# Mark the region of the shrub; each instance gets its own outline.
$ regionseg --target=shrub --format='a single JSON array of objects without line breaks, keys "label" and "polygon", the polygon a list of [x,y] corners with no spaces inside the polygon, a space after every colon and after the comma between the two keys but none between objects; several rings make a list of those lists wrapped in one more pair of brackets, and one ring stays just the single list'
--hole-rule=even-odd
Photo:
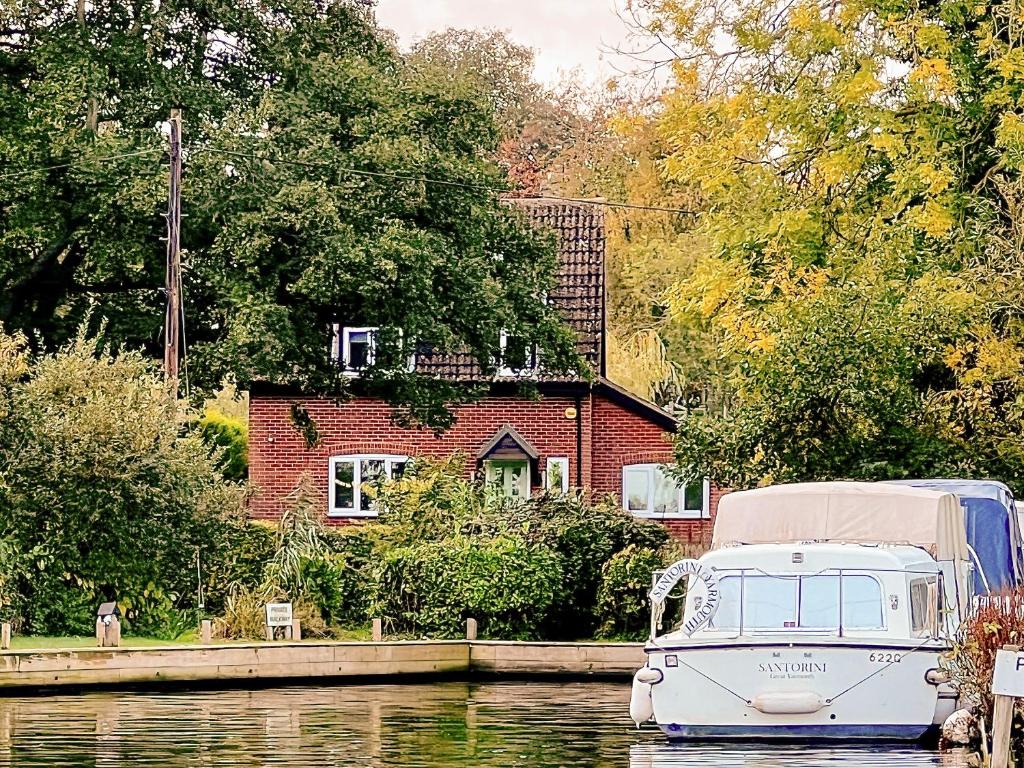
[{"label": "shrub", "polygon": [[[71,632],[93,634],[95,609],[101,601],[115,599],[132,608],[137,624],[155,627],[167,620],[171,632],[179,611],[195,611],[198,581],[196,559],[209,564],[224,556],[225,535],[234,515],[241,515],[241,490],[223,480],[200,437],[179,428],[190,417],[187,408],[173,398],[152,363],[135,352],[114,354],[81,337],[63,350],[31,361],[23,357],[19,376],[0,375],[0,403],[5,413],[0,422],[0,529],[20,554],[15,592],[23,597],[25,630],[50,634]],[[150,600],[156,584],[173,607]],[[4,359],[3,370],[13,370],[10,359]]]},{"label": "shrub", "polygon": [[439,541],[425,541],[384,551],[379,568],[374,612],[387,620],[391,631],[410,635],[453,638],[463,636],[465,618],[473,617],[480,621],[481,633],[489,637],[505,639],[527,639],[537,637],[544,617],[561,594],[562,572],[557,554],[546,547],[511,537],[480,538],[459,535]]},{"label": "shrub", "polygon": [[217,467],[227,479],[239,480],[248,477],[248,427],[244,421],[231,417],[211,408],[207,408],[198,424],[199,430],[203,440],[209,445],[217,449]]},{"label": "shrub", "polygon": [[602,578],[597,597],[596,613],[600,624],[599,635],[607,638],[642,639],[648,634],[650,613],[647,594],[650,590],[654,571],[662,567],[664,560],[662,554],[655,550],[631,544],[614,555],[602,566]]},{"label": "shrub", "polygon": [[444,542],[459,537],[484,543],[497,539],[521,541],[527,547],[539,548],[554,555],[564,580],[562,594],[547,607],[541,623],[532,632],[549,639],[571,639],[592,636],[598,625],[595,609],[603,564],[617,552],[630,545],[655,549],[664,544],[669,536],[661,525],[631,517],[610,499],[592,503],[579,494],[546,494],[524,502],[505,497],[482,485],[462,478],[462,458],[457,457],[447,462],[420,461],[399,481],[384,484],[378,491],[378,505],[382,511],[379,524],[370,535],[381,552],[397,547],[414,547],[423,541]]}]

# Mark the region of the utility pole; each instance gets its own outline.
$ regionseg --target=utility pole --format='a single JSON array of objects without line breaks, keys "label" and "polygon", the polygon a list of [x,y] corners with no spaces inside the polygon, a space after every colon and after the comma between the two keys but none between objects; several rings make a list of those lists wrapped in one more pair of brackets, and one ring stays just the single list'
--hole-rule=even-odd
[{"label": "utility pole", "polygon": [[180,281],[180,238],[181,204],[180,194],[181,176],[181,114],[179,109],[172,109],[170,119],[170,173],[167,224],[166,306],[164,365],[165,381],[170,384],[176,398],[178,392],[179,346],[181,315],[179,287]]}]

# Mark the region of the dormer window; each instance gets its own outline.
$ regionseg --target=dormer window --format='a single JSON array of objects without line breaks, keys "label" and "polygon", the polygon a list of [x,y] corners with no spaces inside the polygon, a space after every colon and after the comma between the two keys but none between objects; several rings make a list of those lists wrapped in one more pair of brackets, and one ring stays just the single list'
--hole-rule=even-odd
[{"label": "dormer window", "polygon": [[521,376],[534,374],[538,367],[538,351],[536,345],[529,343],[525,338],[508,333],[504,330],[500,332],[499,345],[500,362],[498,376]]},{"label": "dormer window", "polygon": [[[334,335],[332,357],[339,365],[346,376],[358,376],[360,372],[378,363],[378,351],[379,327],[342,327],[336,324],[332,327]],[[415,370],[415,355],[410,355],[404,369],[409,372]],[[401,341],[401,330],[398,335]]]}]

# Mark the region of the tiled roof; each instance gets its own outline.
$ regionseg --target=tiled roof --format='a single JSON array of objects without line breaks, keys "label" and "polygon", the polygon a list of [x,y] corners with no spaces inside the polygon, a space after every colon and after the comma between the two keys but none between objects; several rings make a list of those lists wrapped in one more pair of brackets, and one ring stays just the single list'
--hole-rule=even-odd
[{"label": "tiled roof", "polygon": [[[560,311],[569,327],[576,332],[578,353],[596,373],[602,373],[604,294],[604,270],[605,240],[604,213],[601,205],[581,202],[567,202],[542,198],[520,198],[507,201],[525,209],[530,220],[537,226],[555,230],[558,240],[558,266],[555,285],[548,295],[548,302]],[[482,373],[470,354],[460,353],[430,355],[421,353],[417,357],[417,370],[450,379],[471,381],[483,379]]]}]

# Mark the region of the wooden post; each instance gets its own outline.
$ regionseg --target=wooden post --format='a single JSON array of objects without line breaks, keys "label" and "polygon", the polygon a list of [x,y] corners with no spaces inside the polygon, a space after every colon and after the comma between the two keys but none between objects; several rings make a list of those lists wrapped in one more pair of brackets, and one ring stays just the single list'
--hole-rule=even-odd
[{"label": "wooden post", "polygon": [[1014,698],[1009,696],[995,695],[995,700],[993,718],[993,738],[991,760],[991,768],[1008,768],[1009,764],[1011,728],[1014,708]]},{"label": "wooden post", "polygon": [[293,624],[290,624],[283,627],[284,635],[285,640],[293,640]]},{"label": "wooden post", "polygon": [[202,620],[201,623],[200,639],[202,644],[211,644],[212,640],[212,620]]},{"label": "wooden post", "polygon": [[295,641],[301,641],[302,639],[301,624],[299,619],[293,619],[292,626],[292,639]]},{"label": "wooden post", "polygon": [[106,628],[106,645],[112,647],[119,647],[121,638],[121,626],[117,616],[111,616],[110,624]]},{"label": "wooden post", "polygon": [[4,622],[0,628],[0,649],[6,650],[11,648],[12,626],[10,622]]},{"label": "wooden post", "polygon": [[379,617],[372,620],[372,638],[373,642],[381,642],[383,638],[382,621]]},{"label": "wooden post", "polygon": [[[994,698],[992,750],[990,768],[1009,768],[1010,762],[1011,730],[1015,705],[1015,697],[1008,695],[995,694]],[[1004,645],[1002,650],[1016,654],[1021,649],[1018,645]]]},{"label": "wooden post", "polygon": [[97,619],[96,624],[96,636],[97,646],[101,647],[105,646],[106,628],[102,619]]},{"label": "wooden post", "polygon": [[466,639],[469,641],[474,641],[477,639],[478,627],[477,620],[474,618],[467,618],[466,623]]},{"label": "wooden post", "polygon": [[265,625],[266,633],[266,639],[269,641],[273,641],[275,638],[275,628],[269,625]]}]

